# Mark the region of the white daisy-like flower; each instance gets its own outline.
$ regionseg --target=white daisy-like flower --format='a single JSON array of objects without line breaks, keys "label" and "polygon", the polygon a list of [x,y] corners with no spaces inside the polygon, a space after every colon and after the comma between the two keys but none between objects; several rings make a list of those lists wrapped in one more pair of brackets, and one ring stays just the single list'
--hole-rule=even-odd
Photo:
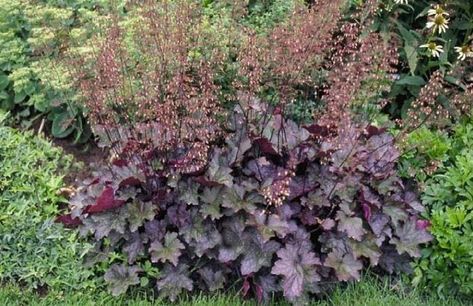
[{"label": "white daisy-like flower", "polygon": [[441,15],[436,15],[432,18],[430,18],[426,25],[427,28],[432,28],[434,33],[438,30],[439,34],[446,32],[446,31],[448,28],[448,23],[449,21],[445,16]]},{"label": "white daisy-like flower", "polygon": [[443,47],[442,45],[438,45],[434,42],[430,42],[426,44],[419,46],[422,48],[427,48],[428,52],[434,57],[439,57],[441,52],[442,53],[444,52]]},{"label": "white daisy-like flower", "polygon": [[428,16],[435,16],[437,15],[446,16],[450,15],[439,5],[437,5],[431,9],[428,10]]},{"label": "white daisy-like flower", "polygon": [[408,5],[409,4],[409,0],[395,0],[395,3],[398,4],[403,4]]},{"label": "white daisy-like flower", "polygon": [[473,57],[473,50],[469,47],[471,46],[466,45],[461,47],[456,47],[454,48],[455,50],[458,54],[458,59],[463,61],[464,60],[468,57]]}]

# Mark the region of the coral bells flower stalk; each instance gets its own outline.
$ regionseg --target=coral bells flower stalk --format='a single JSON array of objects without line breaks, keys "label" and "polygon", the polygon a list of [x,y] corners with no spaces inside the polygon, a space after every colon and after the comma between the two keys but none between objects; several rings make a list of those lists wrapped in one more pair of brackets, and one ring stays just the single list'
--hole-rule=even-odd
[{"label": "coral bells flower stalk", "polygon": [[407,115],[406,121],[404,124],[406,129],[415,129],[423,124],[439,124],[441,120],[448,117],[448,112],[437,102],[437,98],[443,93],[443,76],[441,72],[437,70],[432,75],[428,83],[422,88],[418,97],[415,101],[413,101]]},{"label": "coral bells flower stalk", "polygon": [[[137,3],[138,9],[132,12],[138,13],[141,27],[139,32],[134,29],[133,35],[127,32],[128,28],[112,27],[98,56],[96,64],[92,72],[94,77],[83,82],[93,129],[105,146],[111,146],[112,151],[120,158],[143,164],[159,162],[167,171],[176,171],[180,173],[196,172],[206,165],[209,146],[219,135],[219,126],[215,117],[219,112],[218,95],[219,89],[215,84],[213,67],[216,58],[196,59],[188,56],[191,50],[201,50],[205,47],[194,5],[185,0],[160,2],[148,1]],[[133,55],[129,55],[123,42],[126,38],[135,41],[137,49]]]},{"label": "coral bells flower stalk", "polygon": [[438,45],[434,42],[430,42],[426,44],[419,46],[422,48],[426,48],[430,56],[437,57],[438,57],[441,55],[439,54],[444,52],[443,47],[444,46]]}]

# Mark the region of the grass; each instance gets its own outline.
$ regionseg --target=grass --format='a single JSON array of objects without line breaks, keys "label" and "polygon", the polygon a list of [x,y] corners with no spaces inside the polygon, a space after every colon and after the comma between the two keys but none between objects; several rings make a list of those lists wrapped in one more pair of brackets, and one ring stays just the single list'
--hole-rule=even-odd
[{"label": "grass", "polygon": [[[338,287],[325,299],[312,301],[311,306],[326,306],[330,305],[345,306],[418,306],[422,305],[435,306],[449,306],[472,305],[473,301],[469,301],[452,298],[441,300],[434,294],[426,294],[412,289],[406,284],[401,282],[393,283],[386,279],[379,280],[370,276],[364,278],[361,282],[350,284],[344,287]],[[132,306],[147,306],[152,305],[161,306],[170,305],[170,302],[142,293],[134,293],[115,298],[103,292],[90,294],[79,292],[63,294],[54,292],[42,297],[34,293],[25,291],[16,286],[10,285],[0,288],[0,305],[16,306],[25,305],[50,306],[77,305],[86,306],[90,305],[117,306],[123,305]],[[200,294],[185,298],[172,305],[189,306],[226,306],[241,305],[245,306],[256,305],[255,301],[244,301],[235,294],[221,294],[209,295]],[[270,305],[289,305],[281,302],[274,302]]]}]

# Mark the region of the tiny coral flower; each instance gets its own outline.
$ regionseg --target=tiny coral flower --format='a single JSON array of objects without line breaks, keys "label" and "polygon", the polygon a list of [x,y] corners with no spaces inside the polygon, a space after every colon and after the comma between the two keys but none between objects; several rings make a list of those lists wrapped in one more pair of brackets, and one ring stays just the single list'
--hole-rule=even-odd
[{"label": "tiny coral flower", "polygon": [[442,53],[444,52],[443,47],[444,46],[438,45],[434,42],[430,42],[426,44],[419,46],[422,48],[427,48],[428,52],[433,56],[435,57],[439,57],[441,52]]},{"label": "tiny coral flower", "polygon": [[437,30],[441,35],[441,33],[446,32],[446,31],[448,28],[448,24],[449,20],[446,17],[442,15],[436,15],[432,18],[430,18],[426,25],[427,28],[433,28],[433,29],[434,34]]},{"label": "tiny coral flower", "polygon": [[433,8],[428,10],[428,16],[446,16],[450,15],[439,5],[437,5]]},{"label": "tiny coral flower", "polygon": [[395,3],[398,4],[403,4],[408,5],[409,4],[409,0],[395,0]]},{"label": "tiny coral flower", "polygon": [[468,57],[473,57],[473,50],[469,47],[471,46],[466,45],[461,47],[456,47],[454,48],[455,50],[458,54],[458,59],[460,60],[464,60]]}]

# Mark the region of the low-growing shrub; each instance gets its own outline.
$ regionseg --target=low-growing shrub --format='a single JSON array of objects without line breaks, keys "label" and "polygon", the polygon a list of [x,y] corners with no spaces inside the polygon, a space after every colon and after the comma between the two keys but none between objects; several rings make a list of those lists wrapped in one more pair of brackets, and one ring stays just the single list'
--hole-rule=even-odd
[{"label": "low-growing shrub", "polygon": [[451,145],[444,150],[440,160],[444,161],[436,170],[434,175],[426,180],[422,200],[426,205],[428,209],[426,216],[430,219],[431,232],[434,237],[433,241],[422,253],[422,258],[416,266],[416,281],[436,289],[440,295],[447,296],[458,293],[473,296],[473,290],[473,197],[472,193],[473,187],[473,125],[471,121],[457,125],[453,134],[448,140]]},{"label": "low-growing shrub", "polygon": [[[251,103],[235,109],[227,128],[232,131],[210,153],[210,159],[204,168],[191,172],[177,168],[186,158],[172,160],[162,165],[157,158],[158,150],[151,151],[147,160],[119,157],[111,166],[99,169],[93,178],[86,182],[71,201],[72,211],[58,219],[69,225],[79,225],[81,233],[92,234],[96,244],[89,258],[93,261],[116,259],[105,275],[105,279],[114,295],[125,292],[129,286],[152,280],[159,293],[174,301],[181,292],[199,289],[212,291],[237,285],[244,296],[252,295],[261,300],[281,291],[287,299],[294,302],[304,302],[310,294],[324,292],[334,283],[359,279],[363,267],[370,266],[389,272],[410,270],[410,258],[420,256],[419,245],[429,241],[431,237],[425,229],[425,222],[418,217],[423,210],[414,193],[407,188],[396,174],[395,163],[399,155],[393,144],[393,138],[382,130],[371,126],[358,128],[354,126],[331,130],[315,124],[303,128],[284,118],[277,111],[253,99]],[[115,149],[137,144],[136,139],[127,137],[126,128],[118,128],[115,135],[104,133],[100,137]],[[154,139],[153,127],[142,126],[142,134]]]},{"label": "low-growing shrub", "polygon": [[61,150],[54,148],[45,140],[34,136],[29,133],[20,133],[10,128],[0,126],[0,282],[17,282],[32,289],[46,286],[52,288],[58,292],[65,289],[82,289],[95,287],[95,281],[91,278],[92,272],[85,269],[82,265],[82,258],[89,245],[78,237],[78,233],[66,229],[53,222],[60,205],[64,205],[67,200],[57,192],[63,187],[62,173],[70,168],[72,162],[70,157],[65,155]]}]

